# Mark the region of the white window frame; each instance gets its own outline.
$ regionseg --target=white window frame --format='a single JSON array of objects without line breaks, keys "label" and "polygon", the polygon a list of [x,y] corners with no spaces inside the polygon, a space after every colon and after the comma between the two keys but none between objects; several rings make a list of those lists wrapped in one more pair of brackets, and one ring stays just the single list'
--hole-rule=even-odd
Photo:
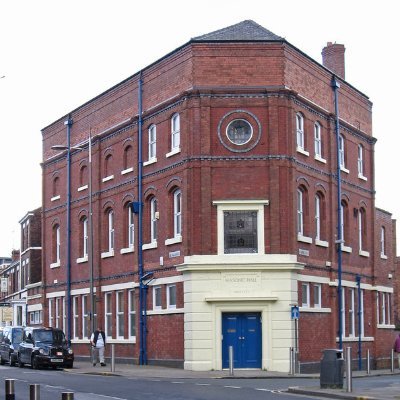
[{"label": "white window frame", "polygon": [[82,222],[83,224],[83,258],[87,258],[88,256],[88,243],[89,239],[88,232],[88,219],[89,218],[85,217]]},{"label": "white window frame", "polygon": [[104,294],[105,302],[104,306],[105,308],[105,333],[107,338],[112,338],[112,292],[108,292]]},{"label": "white window frame", "polygon": [[387,325],[391,325],[391,297],[392,297],[390,293],[386,293],[386,298],[387,306],[386,310],[387,318]]},{"label": "white window frame", "polygon": [[297,231],[298,235],[304,236],[304,217],[303,202],[304,204],[303,192],[299,187],[297,190]]},{"label": "white window frame", "polygon": [[360,252],[363,251],[363,218],[361,208],[358,213],[358,232],[359,246],[359,250]]},{"label": "white window frame", "polygon": [[[136,320],[135,299],[135,291],[136,290],[132,289],[128,291],[128,309],[129,317],[128,321],[129,329],[129,338],[135,338],[136,336]],[[133,336],[132,333],[133,329],[135,333]]]},{"label": "white window frame", "polygon": [[302,293],[301,291],[302,296],[301,301],[301,305],[302,307],[309,308],[310,306],[310,284],[307,282],[302,282],[301,286],[302,288]]},{"label": "white window frame", "polygon": [[62,298],[59,297],[55,298],[55,326],[56,328],[60,328],[60,305],[61,299]]},{"label": "white window frame", "polygon": [[48,302],[48,307],[49,323],[49,327],[53,327],[53,313],[52,315],[53,309],[53,300],[51,297]]},{"label": "white window frame", "polygon": [[152,161],[156,160],[156,148],[157,138],[156,125],[154,124],[149,127],[148,132],[148,161]]},{"label": "white window frame", "polygon": [[74,339],[78,339],[79,337],[78,329],[79,313],[79,306],[78,304],[79,298],[78,296],[74,296],[72,299],[73,305],[73,337]]},{"label": "white window frame", "polygon": [[108,250],[111,254],[114,250],[114,237],[115,233],[114,228],[114,211],[112,210],[111,209],[108,213],[107,217],[108,219]]},{"label": "white window frame", "polygon": [[314,308],[322,308],[322,285],[320,284],[315,283],[313,286],[314,296]]},{"label": "white window frame", "polygon": [[345,238],[344,234],[345,230],[344,221],[344,207],[342,201],[340,204],[340,225],[341,239],[344,244],[345,242]]},{"label": "white window frame", "polygon": [[349,337],[355,337],[355,292],[354,288],[349,288],[350,299],[349,304],[349,310],[348,308],[349,317],[348,322],[349,320]]},{"label": "white window frame", "polygon": [[[153,310],[161,310],[162,308],[162,290],[161,286],[153,286]],[[159,298],[160,304],[157,304],[157,301]]]},{"label": "white window frame", "polygon": [[182,201],[182,195],[181,190],[177,189],[173,194],[174,214],[174,238],[180,238],[182,235],[182,215],[181,211]]},{"label": "white window frame", "polygon": [[322,143],[321,130],[321,126],[318,121],[314,125],[314,145],[315,157],[318,158],[322,159]]},{"label": "white window frame", "polygon": [[84,339],[89,338],[90,333],[88,327],[89,316],[88,311],[88,296],[83,294],[82,299],[82,338]]},{"label": "white window frame", "polygon": [[[124,295],[124,291],[116,291],[116,338],[119,339],[124,339],[125,328],[124,313],[124,301],[125,303]],[[120,309],[120,303],[119,305],[121,298],[122,300],[122,309]],[[122,333],[120,330],[120,323],[122,320]]]},{"label": "white window frame", "polygon": [[321,240],[321,199],[319,195],[317,193],[315,196],[315,224],[316,236],[316,240]]},{"label": "white window frame", "polygon": [[[217,206],[217,227],[218,255],[223,255],[227,257],[240,257],[242,254],[225,254],[224,249],[224,211],[257,211],[257,244],[258,252],[253,254],[263,255],[265,254],[264,227],[264,208],[269,205],[269,200],[222,200],[220,201],[213,201],[213,204]],[[251,255],[245,252],[242,256],[248,257]]]},{"label": "white window frame", "polygon": [[181,114],[177,113],[172,116],[171,121],[171,152],[178,151],[180,148],[180,115]]},{"label": "white window frame", "polygon": [[61,238],[60,233],[61,235],[60,229],[60,225],[58,225],[56,229],[56,264],[60,265],[60,260],[61,242]]},{"label": "white window frame", "polygon": [[157,210],[157,198],[153,197],[150,202],[150,221],[151,233],[150,231],[151,237],[151,243],[156,243],[157,241],[157,219],[158,221],[157,215],[158,217]]},{"label": "white window frame", "polygon": [[340,133],[339,138],[339,165],[341,169],[346,169],[345,162],[345,140],[344,138]]},{"label": "white window frame", "polygon": [[341,304],[341,308],[340,312],[342,323],[342,332],[343,336],[345,336],[346,328],[346,310],[345,293],[345,289],[346,288],[342,287],[341,294],[342,299]]},{"label": "white window frame", "polygon": [[[170,309],[176,309],[177,291],[177,289],[176,284],[169,284],[171,285],[167,285],[167,308]],[[171,290],[174,290],[175,292],[175,304],[171,303]]]},{"label": "white window frame", "polygon": [[134,214],[132,208],[132,204],[129,204],[128,207],[128,248],[133,248],[134,246],[134,237],[135,233],[134,224]]},{"label": "white window frame", "polygon": [[380,235],[380,242],[381,250],[380,254],[381,258],[387,258],[386,253],[385,246],[386,248],[386,228],[383,226],[381,226]]},{"label": "white window frame", "polygon": [[305,150],[304,145],[304,118],[302,114],[300,113],[296,113],[296,146],[297,150],[303,151]]},{"label": "white window frame", "polygon": [[386,325],[386,293],[382,292],[381,303],[381,318],[382,316],[381,323],[382,325]]},{"label": "white window frame", "polygon": [[359,333],[361,337],[364,337],[364,331],[365,333],[364,326],[364,290],[361,289],[359,293],[360,293],[360,300],[359,298],[360,306],[360,313],[359,318],[360,320],[361,332]]},{"label": "white window frame", "polygon": [[359,178],[364,176],[364,155],[363,157],[364,149],[363,147],[360,143],[358,146],[358,153],[357,164]]}]

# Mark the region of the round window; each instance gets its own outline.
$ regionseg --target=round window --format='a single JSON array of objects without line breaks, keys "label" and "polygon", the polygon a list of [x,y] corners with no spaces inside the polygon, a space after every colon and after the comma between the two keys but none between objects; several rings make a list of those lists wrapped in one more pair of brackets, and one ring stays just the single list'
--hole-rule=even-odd
[{"label": "round window", "polygon": [[248,143],[251,139],[253,134],[253,130],[251,124],[247,121],[243,119],[237,119],[230,122],[226,130],[226,134],[229,140],[233,143],[237,145],[242,145]]}]

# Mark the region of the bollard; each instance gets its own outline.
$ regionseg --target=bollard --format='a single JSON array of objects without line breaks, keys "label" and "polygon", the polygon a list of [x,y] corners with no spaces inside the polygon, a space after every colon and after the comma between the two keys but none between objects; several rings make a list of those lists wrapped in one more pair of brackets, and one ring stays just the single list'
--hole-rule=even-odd
[{"label": "bollard", "polygon": [[74,393],[72,392],[63,392],[62,395],[61,400],[74,400]]},{"label": "bollard", "polygon": [[30,384],[30,400],[40,400],[40,385],[38,384]]},{"label": "bollard", "polygon": [[229,375],[232,376],[234,375],[234,359],[233,350],[233,346],[229,346]]},{"label": "bollard", "polygon": [[14,387],[15,380],[13,379],[6,379],[5,382],[5,400],[15,400],[15,385]]},{"label": "bollard", "polygon": [[290,364],[289,375],[294,375],[294,349],[295,348],[291,347],[289,349],[289,358]]},{"label": "bollard", "polygon": [[112,344],[111,347],[111,372],[115,372],[115,344]]},{"label": "bollard", "polygon": [[370,375],[370,351],[371,350],[367,349],[367,375]]},{"label": "bollard", "polygon": [[348,392],[352,392],[352,364],[351,347],[347,347],[346,350],[346,391]]},{"label": "bollard", "polygon": [[391,353],[391,372],[394,373],[394,351],[392,348]]}]

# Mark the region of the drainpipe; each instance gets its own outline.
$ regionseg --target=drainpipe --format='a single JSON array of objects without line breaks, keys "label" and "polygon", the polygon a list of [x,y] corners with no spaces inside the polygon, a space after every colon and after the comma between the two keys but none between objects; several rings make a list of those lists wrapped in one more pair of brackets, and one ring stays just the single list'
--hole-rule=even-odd
[{"label": "drainpipe", "polygon": [[63,123],[67,126],[67,253],[66,257],[67,271],[67,288],[66,292],[67,302],[67,334],[68,340],[71,340],[71,274],[71,142],[70,144],[71,129],[73,121],[70,115],[69,115],[67,120]]},{"label": "drainpipe", "polygon": [[331,83],[334,93],[335,119],[335,127],[337,154],[337,239],[336,241],[338,257],[338,291],[337,289],[338,297],[338,320],[339,328],[338,332],[339,340],[339,349],[343,351],[343,335],[342,306],[342,245],[344,242],[342,235],[341,223],[342,219],[341,198],[341,177],[340,154],[340,128],[338,104],[338,89],[340,88],[340,84],[335,76],[333,75]]},{"label": "drainpipe", "polygon": [[361,330],[361,283],[361,279],[360,275],[357,275],[356,278],[357,289],[358,295],[358,366],[360,372],[362,368],[362,351]]},{"label": "drainpipe", "polygon": [[146,314],[146,289],[143,280],[143,252],[142,248],[143,244],[143,209],[142,204],[143,189],[142,185],[143,175],[142,144],[142,127],[143,123],[142,114],[142,93],[143,87],[142,72],[140,70],[138,86],[138,203],[138,264],[139,286],[139,299],[140,321],[140,344],[139,365],[147,365],[147,354],[146,347],[147,349]]}]

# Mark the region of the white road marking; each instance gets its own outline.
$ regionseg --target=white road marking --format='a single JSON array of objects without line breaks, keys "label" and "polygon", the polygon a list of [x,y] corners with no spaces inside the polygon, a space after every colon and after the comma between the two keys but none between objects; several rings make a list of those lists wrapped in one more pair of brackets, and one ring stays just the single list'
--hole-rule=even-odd
[{"label": "white road marking", "polygon": [[169,383],[178,384],[182,384],[185,382],[179,381],[172,381]]},{"label": "white road marking", "polygon": [[223,387],[227,388],[240,389],[242,388],[238,386],[232,386],[228,385]]},{"label": "white road marking", "polygon": [[209,386],[212,384],[206,383],[195,383],[195,385],[202,386]]}]

